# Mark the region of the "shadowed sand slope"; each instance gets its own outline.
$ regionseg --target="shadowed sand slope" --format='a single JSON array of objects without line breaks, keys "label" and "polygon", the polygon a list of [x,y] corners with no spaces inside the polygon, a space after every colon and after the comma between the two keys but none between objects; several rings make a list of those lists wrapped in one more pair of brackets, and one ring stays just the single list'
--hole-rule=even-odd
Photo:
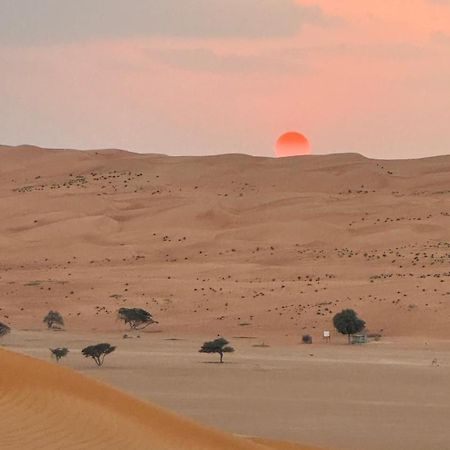
[{"label": "shadowed sand slope", "polygon": [[199,450],[307,450],[307,447],[260,440],[255,442],[205,428],[154,406],[142,402],[114,389],[69,370],[0,349],[1,370],[0,375],[0,445],[2,449],[106,449]]}]

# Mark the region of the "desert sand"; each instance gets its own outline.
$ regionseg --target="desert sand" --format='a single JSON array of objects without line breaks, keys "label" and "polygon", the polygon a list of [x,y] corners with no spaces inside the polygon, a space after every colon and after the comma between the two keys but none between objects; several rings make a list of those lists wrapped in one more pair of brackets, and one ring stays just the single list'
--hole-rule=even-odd
[{"label": "desert sand", "polygon": [[0,349],[2,368],[0,375],[1,411],[0,432],[1,449],[100,449],[211,450],[267,450],[271,449],[290,450],[309,450],[305,447],[261,440],[254,442],[202,427],[149,404],[137,400],[110,387],[88,379],[72,371]]},{"label": "desert sand", "polygon": [[[236,350],[234,354],[225,356],[225,364],[219,365],[217,356],[197,353],[203,337],[171,337],[162,333],[140,332],[140,338],[123,339],[120,333],[55,332],[43,331],[16,331],[3,339],[2,345],[11,350],[51,362],[49,348],[64,344],[72,350],[58,365],[71,368],[88,376],[117,387],[135,397],[164,407],[203,424],[237,435],[287,440],[321,448],[340,450],[436,450],[449,448],[450,436],[448,421],[450,414],[450,346],[448,342],[393,341],[389,339],[364,346],[349,346],[345,344],[281,345],[259,346],[260,339],[241,339],[229,337]],[[85,346],[102,340],[118,346],[117,351],[107,357],[103,368],[97,368],[93,362],[82,357],[79,350]],[[434,358],[439,360],[439,367],[431,365]]]},{"label": "desert sand", "polygon": [[[406,449],[417,450],[450,448],[450,434],[446,429],[450,400],[447,395],[450,354],[450,241],[450,155],[419,160],[379,161],[352,154],[275,159],[235,155],[203,157],[169,157],[162,155],[139,155],[119,150],[81,151],[0,146],[0,201],[3,209],[0,225],[0,319],[14,329],[0,344],[47,360],[49,345],[65,345],[74,350],[63,364],[113,384],[142,399],[152,401],[207,424],[235,434],[296,441],[312,445],[351,450]],[[362,347],[346,347],[344,339],[333,332],[331,345],[321,343],[322,330],[332,330],[331,317],[343,308],[354,308],[367,323],[369,331],[383,334],[382,341]],[[160,322],[132,339],[121,339],[128,331],[115,317],[120,306],[146,308]],[[222,366],[204,363],[215,358],[196,353],[202,342],[220,334],[230,339],[238,351]],[[82,345],[106,340],[119,346],[99,371],[77,354]],[[64,314],[67,332],[47,332],[41,319],[52,308]],[[314,346],[298,345],[304,333],[313,335]],[[440,367],[430,367],[436,357]]]},{"label": "desert sand", "polygon": [[117,307],[131,305],[149,308],[165,331],[188,333],[256,333],[294,339],[303,331],[315,334],[328,327],[333,313],[344,307],[356,308],[373,332],[382,329],[386,335],[405,336],[450,337],[448,322],[450,312],[449,295],[450,156],[408,161],[375,161],[356,154],[273,159],[236,155],[178,158],[154,155],[138,155],[118,150],[83,152],[4,147],[0,149],[0,197],[3,211],[0,231],[2,316],[14,327],[36,327],[35,314],[42,315],[51,307],[61,310],[71,330],[118,329],[114,317]]}]

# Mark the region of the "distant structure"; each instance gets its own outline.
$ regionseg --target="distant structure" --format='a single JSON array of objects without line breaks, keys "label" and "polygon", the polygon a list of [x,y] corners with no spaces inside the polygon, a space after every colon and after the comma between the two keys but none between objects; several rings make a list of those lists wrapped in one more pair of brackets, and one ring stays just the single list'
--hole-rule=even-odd
[{"label": "distant structure", "polygon": [[326,330],[323,333],[323,338],[326,343],[329,343],[331,340],[331,335],[330,331]]},{"label": "distant structure", "polygon": [[367,335],[363,334],[356,334],[351,336],[351,344],[366,344],[368,340],[367,339]]}]

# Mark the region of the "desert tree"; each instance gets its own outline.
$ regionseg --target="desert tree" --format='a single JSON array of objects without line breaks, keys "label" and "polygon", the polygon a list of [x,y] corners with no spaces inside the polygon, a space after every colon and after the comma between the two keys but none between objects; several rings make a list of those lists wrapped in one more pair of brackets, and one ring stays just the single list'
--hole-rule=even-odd
[{"label": "desert tree", "polygon": [[339,333],[343,334],[348,336],[348,342],[351,343],[351,336],[364,330],[365,326],[365,321],[359,318],[357,314],[354,310],[350,309],[345,309],[338,313],[334,316],[333,321],[334,326]]},{"label": "desert tree", "polygon": [[230,353],[234,352],[234,348],[230,346],[228,341],[225,338],[221,337],[212,341],[208,341],[203,344],[199,351],[199,352],[204,353],[216,353],[220,355],[220,363],[223,363],[223,357],[224,353]]},{"label": "desert tree", "polygon": [[11,329],[9,326],[1,322],[0,323],[0,337],[3,337],[10,333]]},{"label": "desert tree", "polygon": [[56,348],[54,349],[49,349],[51,353],[51,356],[55,358],[58,363],[59,361],[59,360],[65,357],[66,357],[69,352],[70,351],[66,348]]},{"label": "desert tree", "polygon": [[116,347],[112,346],[108,343],[101,343],[99,344],[93,345],[86,347],[82,350],[82,354],[87,358],[92,357],[97,365],[98,366],[103,366],[104,358],[109,354],[115,351]]},{"label": "desert tree", "polygon": [[50,310],[44,318],[43,322],[47,324],[48,329],[59,329],[63,327],[64,327],[64,320],[61,314],[57,311]]},{"label": "desert tree", "polygon": [[145,310],[140,308],[123,308],[118,309],[118,318],[126,324],[130,326],[130,329],[141,330],[152,324],[157,322],[153,319],[152,314]]}]

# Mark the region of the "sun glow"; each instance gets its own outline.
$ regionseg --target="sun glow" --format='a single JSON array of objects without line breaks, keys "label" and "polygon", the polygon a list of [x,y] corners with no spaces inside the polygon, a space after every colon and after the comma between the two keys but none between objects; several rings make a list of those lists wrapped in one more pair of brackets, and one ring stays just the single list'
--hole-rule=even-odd
[{"label": "sun glow", "polygon": [[276,143],[275,148],[275,153],[277,157],[283,157],[296,156],[307,155],[311,153],[311,148],[310,143],[304,135],[300,133],[291,131],[283,134],[279,137]]}]

